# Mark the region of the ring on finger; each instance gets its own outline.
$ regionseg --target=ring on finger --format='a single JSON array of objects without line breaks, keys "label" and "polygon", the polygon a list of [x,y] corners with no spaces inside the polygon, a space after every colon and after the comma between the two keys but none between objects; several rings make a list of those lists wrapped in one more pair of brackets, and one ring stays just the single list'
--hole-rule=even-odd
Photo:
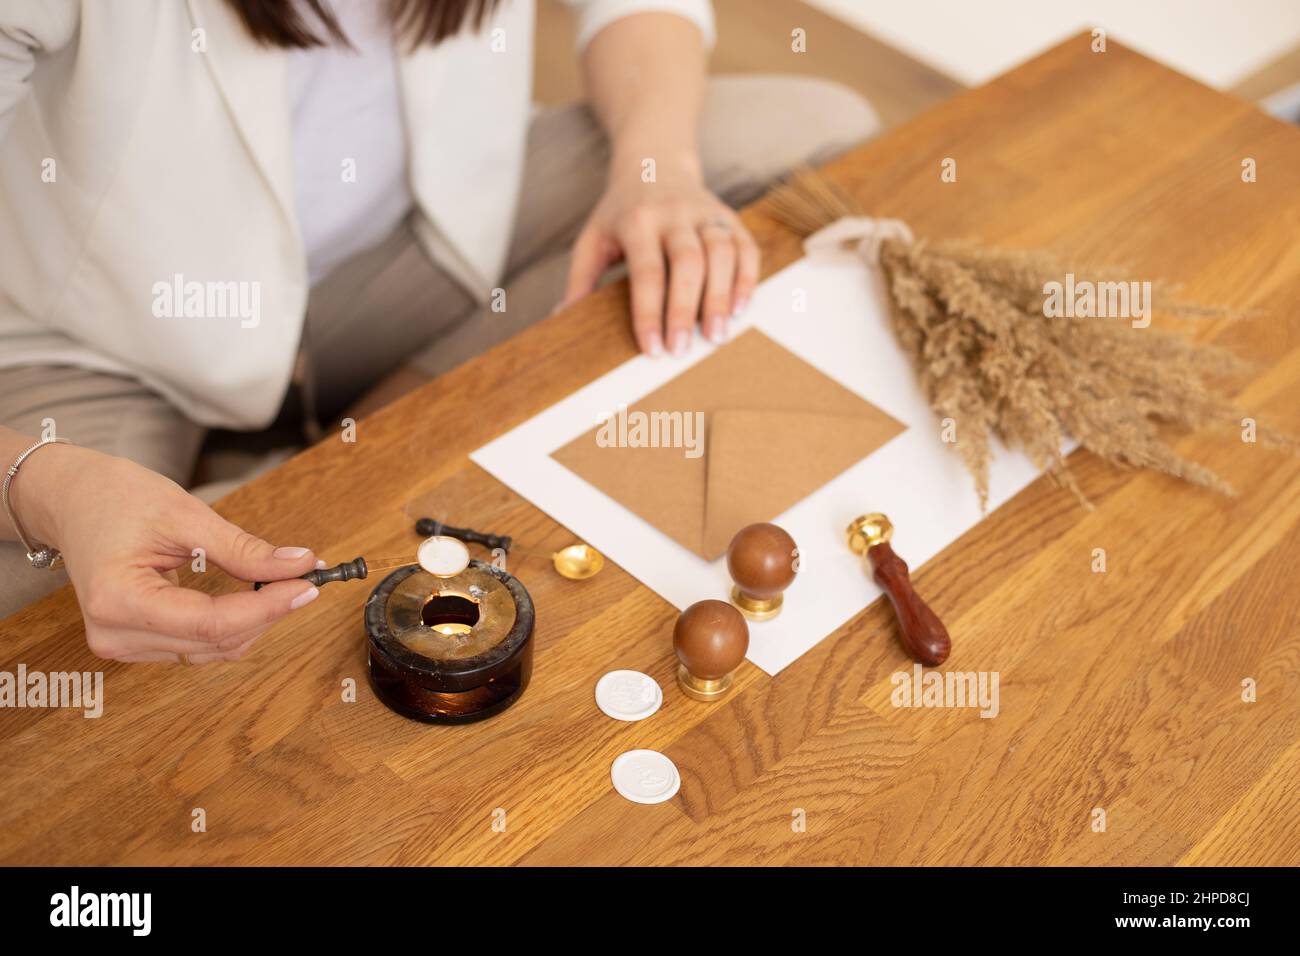
[{"label": "ring on finger", "polygon": [[721,216],[716,216],[706,221],[700,225],[700,231],[711,228],[719,229],[729,234],[732,232],[732,225],[731,221]]}]

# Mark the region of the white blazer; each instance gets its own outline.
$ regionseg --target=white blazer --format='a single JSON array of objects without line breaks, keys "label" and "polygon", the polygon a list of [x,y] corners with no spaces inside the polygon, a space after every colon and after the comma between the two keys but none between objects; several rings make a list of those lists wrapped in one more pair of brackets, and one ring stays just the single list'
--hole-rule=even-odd
[{"label": "white blazer", "polygon": [[[305,253],[295,213],[285,52],[253,42],[227,0],[6,0],[0,6],[0,367],[40,364],[74,365],[134,377],[163,395],[194,421],[211,426],[258,429],[274,419],[292,372],[308,293]],[[503,0],[486,28],[410,52],[399,47],[399,75],[419,238],[435,261],[481,300],[500,282],[518,197],[530,105],[534,0]],[[713,41],[709,0],[565,0],[578,10],[580,49],[606,24],[632,13],[661,9],[687,16]]]}]

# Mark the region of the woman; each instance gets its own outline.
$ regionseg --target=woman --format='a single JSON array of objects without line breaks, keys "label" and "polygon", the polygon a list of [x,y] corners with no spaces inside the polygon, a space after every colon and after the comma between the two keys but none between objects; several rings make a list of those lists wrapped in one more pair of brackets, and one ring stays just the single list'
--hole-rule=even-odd
[{"label": "woman", "polygon": [[[707,0],[591,0],[573,3],[590,105],[529,115],[533,12],[531,0],[130,0],[7,0],[0,18],[0,468],[15,462],[0,545],[0,614],[9,613],[67,579],[47,565],[57,551],[79,598],[91,651],[112,659],[200,662],[238,658],[271,623],[314,599],[317,590],[296,577],[317,563],[310,547],[274,546],[226,522],[186,491],[206,428],[264,429],[296,395],[312,421],[328,421],[387,375],[387,396],[436,374],[596,287],[610,266],[623,261],[629,274],[633,336],[646,354],[683,351],[696,331],[717,342],[759,279],[759,250],[730,207],[796,161],[820,159],[872,132],[871,109],[841,88],[810,80],[704,80],[713,26]],[[205,560],[242,579],[277,583],[215,598],[177,585],[175,572],[200,550]]]}]

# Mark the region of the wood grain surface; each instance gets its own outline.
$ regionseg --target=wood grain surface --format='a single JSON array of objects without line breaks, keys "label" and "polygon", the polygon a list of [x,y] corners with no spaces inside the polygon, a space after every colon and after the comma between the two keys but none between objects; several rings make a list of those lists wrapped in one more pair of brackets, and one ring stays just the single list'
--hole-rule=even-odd
[{"label": "wood grain surface", "polygon": [[[687,700],[674,685],[673,608],[614,566],[585,584],[562,581],[534,558],[514,564],[539,610],[534,683],[511,711],[480,725],[435,728],[400,719],[377,702],[366,684],[362,608],[370,583],[332,585],[234,665],[102,665],[87,652],[74,595],[67,588],[0,625],[0,669],[106,670],[106,711],[97,721],[63,709],[0,711],[0,862],[108,864],[1294,864],[1300,861],[1300,574],[1300,460],[1228,434],[1177,436],[1177,447],[1221,472],[1241,493],[1227,500],[1153,474],[1118,471],[1082,453],[1070,459],[1096,511],[1040,480],[921,568],[913,579],[954,636],[946,670],[999,672],[1000,712],[893,707],[891,674],[909,669],[886,602],[876,601],[773,680],[746,662],[728,701],[706,705]],[[1077,260],[1121,264],[1136,279],[1174,279],[1188,298],[1254,311],[1249,320],[1198,320],[1193,333],[1231,347],[1257,364],[1239,399],[1258,420],[1300,435],[1300,132],[1116,45],[1097,55],[1082,34],[988,85],[947,102],[829,166],[826,172],[876,214],[906,218],[917,234],[1052,248]],[[417,498],[458,524],[506,532],[535,546],[561,546],[573,536],[469,462],[466,454],[633,355],[622,285],[609,288],[359,423],[356,443],[328,439],[220,502],[225,516],[277,543],[310,545],[332,561],[402,553],[415,543],[406,506]],[[636,806],[611,790],[612,758],[638,746],[662,750],[678,764],[683,786],[667,804]],[[645,670],[665,688],[664,706],[652,719],[629,725],[603,717],[591,698],[597,677],[614,667]],[[798,256],[796,239],[750,210],[770,272]],[[213,592],[239,586],[215,570],[189,580]],[[958,160],[958,182],[939,181],[944,157]],[[1242,183],[1242,158],[1257,160],[1258,182]],[[205,811],[207,832],[191,832],[195,808]],[[356,703],[341,699],[347,679],[358,684]],[[1096,548],[1106,549],[1106,571],[1093,572]]]},{"label": "wood grain surface", "polygon": [[[708,63],[712,74],[747,73],[780,73],[822,77],[842,83],[868,99],[878,113],[883,128],[888,129],[964,89],[962,85],[929,66],[800,0],[713,0],[717,41]],[[537,6],[537,33],[535,47],[535,96],[545,106],[574,102],[582,97],[581,68],[573,53],[577,22],[572,10],[559,0],[540,0]],[[796,53],[792,48],[793,30],[803,30],[804,50]]]}]

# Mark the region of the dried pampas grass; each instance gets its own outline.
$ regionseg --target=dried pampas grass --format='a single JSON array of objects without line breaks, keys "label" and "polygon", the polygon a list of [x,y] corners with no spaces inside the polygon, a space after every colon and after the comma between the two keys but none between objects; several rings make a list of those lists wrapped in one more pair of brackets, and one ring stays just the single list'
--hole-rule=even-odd
[{"label": "dried pampas grass", "polygon": [[[1067,273],[1100,282],[1116,278],[1112,274],[1069,267],[1047,253],[999,250],[967,242],[887,239],[880,246],[879,263],[887,279],[894,332],[917,370],[924,391],[937,417],[955,422],[957,448],[974,478],[982,507],[987,507],[990,434],[1009,447],[1017,447],[1087,504],[1060,451],[1067,434],[1095,454],[1118,465],[1153,469],[1229,495],[1233,490],[1214,472],[1177,454],[1161,437],[1162,423],[1193,429],[1209,426],[1241,428],[1244,413],[1220,391],[1220,383],[1242,373],[1244,365],[1230,353],[1152,328],[1134,328],[1127,319],[1047,317],[1044,306],[1045,283],[1062,281]],[[817,174],[805,171],[766,197],[765,212],[805,237],[842,218],[864,214]],[[1161,298],[1162,310],[1183,316],[1224,314],[1219,310],[1168,300],[1169,286],[1153,282],[1151,296]],[[1296,447],[1289,439],[1259,430],[1259,440]]]}]

